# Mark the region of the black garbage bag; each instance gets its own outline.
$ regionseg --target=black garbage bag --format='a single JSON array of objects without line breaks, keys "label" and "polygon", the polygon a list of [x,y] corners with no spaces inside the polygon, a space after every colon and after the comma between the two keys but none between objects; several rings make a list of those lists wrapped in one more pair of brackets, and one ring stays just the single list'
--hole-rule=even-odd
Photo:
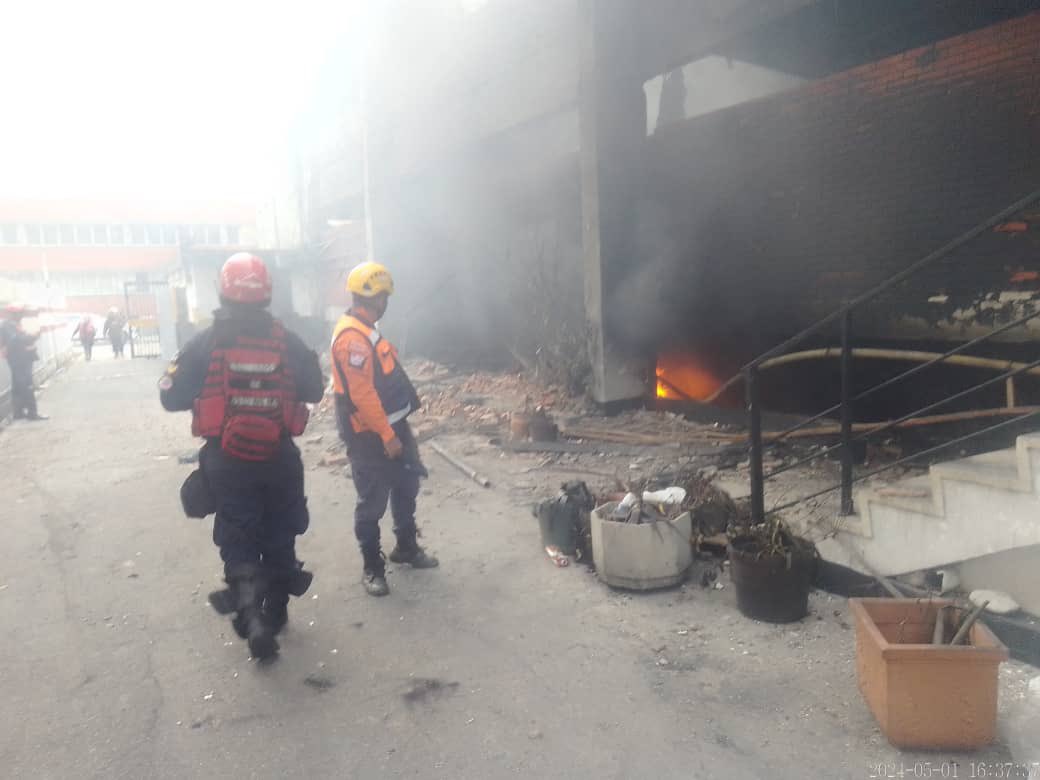
[{"label": "black garbage bag", "polygon": [[533,515],[538,518],[543,547],[556,547],[565,555],[575,556],[579,561],[591,563],[592,559],[590,526],[591,512],[595,505],[595,499],[585,483],[581,481],[571,481],[563,484],[559,493],[555,498],[545,500],[533,506]]}]

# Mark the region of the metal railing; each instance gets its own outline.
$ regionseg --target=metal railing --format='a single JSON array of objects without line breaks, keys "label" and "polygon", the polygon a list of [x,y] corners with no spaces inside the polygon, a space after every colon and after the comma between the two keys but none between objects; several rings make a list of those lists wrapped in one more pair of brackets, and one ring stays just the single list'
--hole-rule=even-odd
[{"label": "metal railing", "polygon": [[[1030,411],[1001,422],[952,439],[858,475],[854,475],[854,446],[877,434],[892,430],[913,419],[1001,382],[1010,382],[1017,376],[1040,366],[1040,360],[1016,365],[1012,369],[904,415],[854,435],[854,411],[856,404],[958,354],[1040,317],[1040,310],[1020,317],[861,392],[853,392],[852,370],[855,353],[853,346],[853,315],[864,306],[1040,200],[1039,190],[1014,203],[846,304],[806,329],[755,359],[741,370],[745,388],[749,427],[751,514],[753,523],[761,523],[767,516],[830,493],[840,491],[840,515],[847,516],[854,512],[853,487],[857,483],[914,460],[932,455],[975,438],[1007,429],[1040,415],[1040,411]],[[839,443],[765,473],[764,468],[765,441],[762,426],[762,385],[761,370],[767,362],[787,353],[835,324],[840,324],[840,399],[838,403],[770,437],[772,444],[785,440],[797,431],[837,412],[840,420],[840,438]],[[840,483],[765,510],[765,481],[785,472],[836,452],[840,453]]]}]

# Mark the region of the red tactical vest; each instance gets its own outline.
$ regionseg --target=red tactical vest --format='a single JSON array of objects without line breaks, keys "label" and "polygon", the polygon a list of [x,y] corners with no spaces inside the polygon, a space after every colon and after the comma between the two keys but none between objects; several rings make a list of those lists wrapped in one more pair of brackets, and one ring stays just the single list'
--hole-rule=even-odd
[{"label": "red tactical vest", "polygon": [[287,341],[284,326],[275,320],[269,338],[239,335],[230,347],[216,347],[212,350],[208,372],[201,394],[194,404],[192,428],[193,435],[207,438],[220,437],[223,450],[234,457],[251,461],[266,461],[275,456],[283,436],[298,436],[304,432],[309,416],[307,406],[297,400],[294,380],[287,366]]}]

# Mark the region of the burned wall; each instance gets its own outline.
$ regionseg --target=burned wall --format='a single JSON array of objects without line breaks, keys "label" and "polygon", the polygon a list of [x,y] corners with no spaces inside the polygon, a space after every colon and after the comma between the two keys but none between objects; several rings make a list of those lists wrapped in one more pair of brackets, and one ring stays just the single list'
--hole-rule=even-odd
[{"label": "burned wall", "polygon": [[[793,333],[1040,185],[1040,80],[1040,14],[1034,14],[844,72],[795,90],[662,128],[648,139],[640,240],[648,284],[656,288],[659,310],[653,319],[654,337],[699,342],[746,358]],[[1040,259],[1026,219],[1025,227],[985,236],[866,316],[873,333],[890,336],[900,331],[888,326],[912,316],[934,338],[956,336],[966,329],[954,314],[1002,290],[1017,289],[1028,297]]]},{"label": "burned wall", "polygon": [[580,229],[580,190],[577,155],[577,117],[574,109],[548,115],[478,144],[467,146],[378,192],[373,210],[377,254],[394,272],[399,288],[385,326],[411,352],[454,362],[510,365],[517,354],[525,360],[533,358],[544,336],[569,330],[579,334],[583,320]]}]

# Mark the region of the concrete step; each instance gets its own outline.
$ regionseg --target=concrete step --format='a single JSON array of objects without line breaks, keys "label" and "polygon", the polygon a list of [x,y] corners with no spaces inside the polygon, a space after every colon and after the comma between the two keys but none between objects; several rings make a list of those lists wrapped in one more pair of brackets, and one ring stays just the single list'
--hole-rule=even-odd
[{"label": "concrete step", "polygon": [[931,473],[944,479],[956,480],[1021,492],[1031,492],[1033,488],[1033,477],[1030,468],[1022,468],[1018,449],[1008,449],[973,456],[932,466]]},{"label": "concrete step", "polygon": [[867,487],[860,491],[856,498],[855,504],[858,508],[863,502],[881,503],[903,509],[909,512],[935,517],[939,516],[939,508],[936,506],[933,481],[929,474],[900,481],[890,485]]},{"label": "concrete step", "polygon": [[934,465],[927,474],[887,485],[874,485],[857,490],[854,498],[857,515],[840,519],[835,540],[843,549],[833,548],[835,562],[846,563],[838,558],[846,558],[853,567],[886,575],[897,575],[1040,544],[1040,433],[1020,437],[1015,448],[991,452]]}]

